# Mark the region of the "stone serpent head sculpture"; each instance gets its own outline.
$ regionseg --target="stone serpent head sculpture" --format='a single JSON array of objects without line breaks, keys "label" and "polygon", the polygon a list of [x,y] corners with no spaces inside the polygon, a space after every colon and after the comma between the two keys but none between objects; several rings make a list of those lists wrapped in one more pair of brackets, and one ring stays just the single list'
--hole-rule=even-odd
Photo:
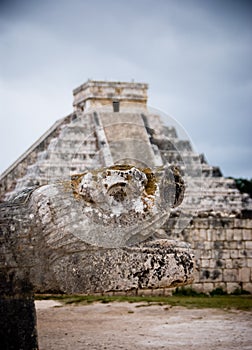
[{"label": "stone serpent head sculpture", "polygon": [[71,207],[74,209],[76,217],[74,234],[87,243],[105,247],[121,247],[131,245],[142,241],[149,237],[169,216],[171,208],[177,206],[182,202],[184,193],[184,182],[177,168],[175,167],[159,168],[154,171],[149,168],[139,169],[134,166],[124,165],[116,165],[108,168],[92,171],[83,174],[72,176],[71,182],[71,186],[74,196],[74,201]]},{"label": "stone serpent head sculpture", "polygon": [[37,342],[35,325],[36,321],[32,292],[99,293],[171,287],[191,283],[193,279],[193,256],[188,246],[164,239],[154,240],[155,232],[168,218],[172,207],[179,205],[183,199],[184,183],[177,168],[173,167],[150,169],[141,169],[128,165],[115,165],[111,167],[86,172],[82,174],[72,176],[71,180],[24,190],[11,200],[0,205],[1,252],[0,271],[0,310],[2,316],[0,326],[3,342],[11,348],[37,349]]},{"label": "stone serpent head sculpture", "polygon": [[[29,264],[29,281],[37,291],[48,291],[52,290],[70,293],[164,287],[191,281],[193,266],[192,259],[187,246],[183,252],[187,268],[182,266],[177,258],[183,248],[171,252],[171,243],[165,239],[158,242],[153,240],[154,234],[169,217],[171,208],[180,204],[183,198],[185,186],[179,171],[176,167],[162,167],[152,170],[148,168],[142,169],[129,165],[115,165],[110,167],[90,171],[72,176],[71,181],[64,181],[26,190],[1,207],[2,229],[11,237],[12,243],[11,250],[15,256],[15,264],[21,269]],[[145,268],[145,262],[151,260],[152,265],[161,258],[163,262],[162,274],[157,274],[154,268]],[[178,268],[180,277],[169,272],[171,256]],[[146,278],[140,280],[133,271],[144,269]],[[14,266],[10,259],[5,265]],[[111,266],[117,266],[112,273]],[[22,251],[20,255],[16,254],[17,250]]]}]

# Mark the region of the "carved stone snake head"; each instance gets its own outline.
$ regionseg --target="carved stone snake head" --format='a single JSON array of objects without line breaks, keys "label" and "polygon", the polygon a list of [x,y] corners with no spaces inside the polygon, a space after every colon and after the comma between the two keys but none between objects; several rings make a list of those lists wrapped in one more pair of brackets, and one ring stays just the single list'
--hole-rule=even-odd
[{"label": "carved stone snake head", "polygon": [[[81,174],[72,176],[71,183],[72,188],[75,198],[82,207],[82,215],[90,221],[86,226],[86,234],[82,238],[88,241],[91,239],[92,243],[113,246],[122,246],[138,242],[146,238],[169,217],[171,209],[179,205],[183,200],[185,185],[177,167],[160,167],[153,170],[149,168],[142,169],[129,165],[115,165],[107,168],[91,171]],[[93,241],[96,236],[97,242]]]}]

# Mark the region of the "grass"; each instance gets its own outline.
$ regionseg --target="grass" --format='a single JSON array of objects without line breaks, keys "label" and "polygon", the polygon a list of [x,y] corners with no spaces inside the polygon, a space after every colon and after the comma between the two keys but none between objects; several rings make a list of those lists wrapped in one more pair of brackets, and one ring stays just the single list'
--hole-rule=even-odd
[{"label": "grass", "polygon": [[208,296],[204,295],[186,296],[181,295],[177,296],[176,295],[164,297],[165,296],[117,296],[75,295],[61,295],[50,294],[46,295],[35,295],[35,300],[56,300],[61,302],[66,305],[83,305],[98,302],[104,303],[115,302],[144,303],[148,306],[153,305],[162,305],[181,306],[189,308],[216,308],[229,310],[234,309],[249,311],[252,311],[252,295],[220,295]]}]

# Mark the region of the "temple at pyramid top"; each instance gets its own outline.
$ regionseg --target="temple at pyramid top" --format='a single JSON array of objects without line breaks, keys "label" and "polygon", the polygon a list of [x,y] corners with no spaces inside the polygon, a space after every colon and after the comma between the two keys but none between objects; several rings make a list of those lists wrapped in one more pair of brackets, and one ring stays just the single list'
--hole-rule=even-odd
[{"label": "temple at pyramid top", "polygon": [[126,108],[139,109],[146,109],[147,101],[147,93],[148,85],[144,83],[126,82],[119,82],[97,81],[90,80],[73,90],[74,100],[73,105],[75,111],[87,111],[91,109],[105,107],[109,110],[116,112],[123,110]]}]

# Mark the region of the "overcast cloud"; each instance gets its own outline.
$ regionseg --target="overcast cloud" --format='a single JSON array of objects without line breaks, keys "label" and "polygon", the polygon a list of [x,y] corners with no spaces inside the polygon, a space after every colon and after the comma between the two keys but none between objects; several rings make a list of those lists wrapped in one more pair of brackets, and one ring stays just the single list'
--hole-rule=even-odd
[{"label": "overcast cloud", "polygon": [[225,176],[252,178],[252,139],[251,135],[252,85],[252,1],[154,0],[74,0],[14,1],[2,0],[0,5],[0,96],[1,136],[0,140],[1,154],[0,172],[3,171],[57,120],[72,112],[72,90],[89,79],[129,81],[133,80],[149,83],[149,104],[164,111],[174,117],[185,129],[199,153],[204,153],[210,164],[219,166]]}]

